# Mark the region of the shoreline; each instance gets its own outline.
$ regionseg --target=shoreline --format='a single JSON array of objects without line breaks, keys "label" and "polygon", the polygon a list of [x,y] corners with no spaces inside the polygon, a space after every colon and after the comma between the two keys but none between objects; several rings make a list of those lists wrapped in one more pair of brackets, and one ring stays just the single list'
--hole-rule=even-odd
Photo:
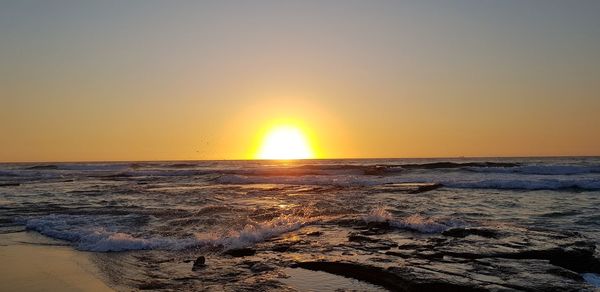
[{"label": "shoreline", "polygon": [[24,231],[20,232],[0,234],[0,276],[0,281],[3,290],[8,291],[96,291],[114,291],[103,281],[98,268],[94,265],[89,253],[75,250],[71,247],[65,245],[60,241],[50,239],[34,232]]}]

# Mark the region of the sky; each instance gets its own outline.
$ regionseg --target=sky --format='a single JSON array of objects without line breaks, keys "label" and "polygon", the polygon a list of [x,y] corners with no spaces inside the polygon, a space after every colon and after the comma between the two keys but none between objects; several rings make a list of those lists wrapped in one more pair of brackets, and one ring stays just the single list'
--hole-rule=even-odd
[{"label": "sky", "polygon": [[113,1],[20,1],[0,0],[0,161],[75,161],[237,159],[252,158],[267,128],[280,124],[295,124],[305,132],[318,158],[600,155],[600,1],[457,1]]}]

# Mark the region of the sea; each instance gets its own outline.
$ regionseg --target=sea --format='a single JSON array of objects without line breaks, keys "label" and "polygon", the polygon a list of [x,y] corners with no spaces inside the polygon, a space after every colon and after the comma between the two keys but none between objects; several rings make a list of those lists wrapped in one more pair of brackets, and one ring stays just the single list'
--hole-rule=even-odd
[{"label": "sea", "polygon": [[[538,158],[357,159],[276,161],[181,161],[58,163],[0,163],[0,233],[31,232],[49,239],[45,244],[67,245],[92,255],[107,281],[117,290],[306,291],[358,291],[395,290],[394,286],[326,268],[298,268],[299,261],[335,261],[371,267],[411,266],[406,257],[390,258],[390,250],[400,249],[405,239],[425,244],[453,229],[527,230],[522,233],[543,231],[580,237],[593,245],[600,243],[600,157],[545,157]],[[589,289],[600,283],[595,267],[590,270],[573,269]],[[371,233],[354,234],[372,222],[385,222],[391,230]],[[468,236],[475,250],[493,245],[482,233]],[[374,245],[382,238],[393,242],[390,248]],[[426,280],[448,277],[448,273],[427,276]],[[498,279],[496,285],[516,288],[504,282]],[[545,285],[558,285],[551,278]],[[557,264],[559,268],[569,270],[569,266]]]}]

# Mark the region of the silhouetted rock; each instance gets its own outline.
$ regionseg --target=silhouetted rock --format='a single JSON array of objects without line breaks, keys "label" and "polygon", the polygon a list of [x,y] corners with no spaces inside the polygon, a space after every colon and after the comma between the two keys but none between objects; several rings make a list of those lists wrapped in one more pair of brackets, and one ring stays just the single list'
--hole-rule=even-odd
[{"label": "silhouetted rock", "polygon": [[322,232],[320,231],[312,231],[314,232],[310,232],[306,234],[307,236],[316,237],[321,236],[322,234]]},{"label": "silhouetted rock", "polygon": [[348,241],[353,242],[377,242],[380,240],[378,239],[372,238],[365,236],[352,233],[348,235]]},{"label": "silhouetted rock", "polygon": [[255,250],[251,248],[238,248],[236,249],[230,249],[225,251],[224,254],[229,255],[234,257],[238,257],[251,256],[255,254],[256,254],[256,250]]},{"label": "silhouetted rock", "polygon": [[314,262],[302,262],[298,263],[298,267],[315,271],[321,271],[359,280],[381,286],[394,291],[487,291],[473,285],[461,285],[440,279],[426,282],[418,282],[409,277],[404,278],[402,274],[378,267],[361,264],[342,262],[312,261]]},{"label": "silhouetted rock", "polygon": [[55,170],[59,168],[57,167],[59,166],[50,164],[48,165],[37,165],[26,168],[26,169],[33,170]]},{"label": "silhouetted rock", "polygon": [[201,269],[199,268],[204,268],[206,266],[205,261],[205,257],[203,256],[199,256],[194,262],[192,270]]},{"label": "silhouetted rock", "polygon": [[254,263],[250,268],[251,271],[257,273],[265,272],[267,271],[271,271],[275,269],[275,267],[271,265],[264,263],[260,263],[260,262],[258,263]]},{"label": "silhouetted rock", "polygon": [[0,183],[0,187],[7,187],[16,186],[20,186],[20,183]]},{"label": "silhouetted rock", "polygon": [[431,184],[422,184],[420,185],[414,190],[409,191],[410,194],[415,194],[422,193],[440,188],[444,185],[437,183],[433,183]]},{"label": "silhouetted rock", "polygon": [[279,244],[272,247],[271,250],[277,252],[284,252],[293,251],[297,250],[293,247],[293,244],[283,243],[284,244]]}]

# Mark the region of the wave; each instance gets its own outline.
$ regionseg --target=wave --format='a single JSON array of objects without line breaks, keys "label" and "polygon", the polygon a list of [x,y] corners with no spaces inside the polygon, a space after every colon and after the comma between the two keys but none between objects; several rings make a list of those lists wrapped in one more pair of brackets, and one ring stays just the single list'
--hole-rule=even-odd
[{"label": "wave", "polygon": [[128,164],[118,163],[62,163],[58,164],[42,164],[30,166],[24,166],[18,170],[37,170],[44,171],[48,170],[52,171],[56,170],[57,171],[114,171],[125,170],[129,168]]},{"label": "wave", "polygon": [[481,168],[496,167],[516,167],[520,165],[519,163],[505,162],[450,162],[445,161],[441,162],[436,162],[417,164],[405,164],[397,165],[405,169],[447,169],[456,168],[477,167]]},{"label": "wave", "polygon": [[433,163],[411,164],[310,164],[295,166],[287,166],[267,167],[245,170],[239,170],[220,173],[225,174],[251,175],[262,176],[291,176],[314,175],[382,175],[401,173],[407,170],[418,169],[446,169],[476,167],[480,168],[501,167],[509,168],[521,165],[517,163],[495,162],[431,162]]},{"label": "wave", "polygon": [[230,230],[219,236],[213,233],[205,234],[196,234],[197,239],[215,246],[222,246],[226,249],[232,249],[250,246],[285,233],[297,230],[309,224],[312,224],[321,219],[317,218],[309,218],[292,215],[283,215],[266,222],[254,222],[250,224],[246,224],[241,230]]},{"label": "wave", "polygon": [[516,173],[521,174],[544,175],[568,175],[587,174],[600,173],[600,166],[588,166],[566,165],[529,165],[527,166],[503,167],[490,167],[486,168],[478,167],[471,167],[467,169],[475,172],[496,173]]},{"label": "wave", "polygon": [[176,239],[160,237],[136,237],[123,231],[115,230],[115,227],[109,227],[92,225],[98,218],[90,216],[68,215],[58,215],[54,214],[38,218],[26,220],[25,225],[27,229],[36,231],[44,235],[57,239],[68,241],[74,244],[75,248],[80,250],[101,252],[152,249],[167,249],[178,250],[198,244],[198,242],[195,238],[185,239]]},{"label": "wave", "polygon": [[418,214],[414,214],[401,219],[395,219],[392,214],[388,212],[385,208],[380,206],[370,211],[367,215],[363,216],[363,220],[368,223],[371,222],[387,222],[391,227],[419,232],[428,234],[435,233],[441,233],[449,229],[457,227],[464,227],[465,223],[463,221],[455,219],[425,217]]},{"label": "wave", "polygon": [[502,189],[525,190],[591,190],[589,191],[600,190],[600,179],[577,179],[575,180],[563,179],[485,179],[484,180],[459,182],[455,181],[443,182],[442,184],[447,187],[454,188],[481,189]]},{"label": "wave", "polygon": [[5,170],[0,170],[0,177],[17,177],[21,175],[18,172]]},{"label": "wave", "polygon": [[521,178],[517,177],[499,178],[486,178],[487,176],[471,178],[462,176],[437,176],[439,175],[415,176],[373,177],[367,177],[358,175],[352,176],[335,176],[331,177],[317,176],[295,177],[269,177],[230,175],[224,175],[217,178],[215,181],[221,184],[278,184],[301,185],[325,185],[343,187],[370,187],[374,190],[378,190],[382,192],[393,191],[395,185],[400,185],[405,187],[411,184],[418,185],[429,185],[437,187],[468,189],[502,189],[527,190],[600,190],[600,179],[594,178],[551,178],[529,177]]},{"label": "wave", "polygon": [[96,175],[96,177],[105,178],[110,178],[143,177],[166,177],[189,176],[196,176],[203,175],[214,174],[214,171],[202,170],[175,169],[171,170],[162,170],[159,169],[155,170],[139,170],[123,171],[114,173],[103,173]]},{"label": "wave", "polygon": [[363,220],[368,223],[375,222],[388,222],[392,220],[393,220],[393,215],[389,212],[387,211],[385,207],[381,206],[378,206],[370,211],[369,213],[363,216]]},{"label": "wave", "polygon": [[253,176],[231,175],[224,175],[217,178],[215,182],[222,184],[279,184],[302,185],[318,185],[341,186],[345,187],[348,186],[371,186],[379,184],[378,180],[369,179],[359,176],[353,176],[349,175],[343,176],[313,176],[297,177],[277,176],[271,177]]},{"label": "wave", "polygon": [[226,169],[216,170],[215,173],[222,174],[254,176],[312,176],[321,175],[325,176],[330,175],[384,175],[404,171],[397,166],[393,166],[372,164],[361,165],[355,164],[307,164],[305,165],[291,166],[287,165],[265,166],[242,169]]},{"label": "wave", "polygon": [[24,169],[31,170],[57,170],[58,168],[58,166],[53,164],[48,164],[46,165],[37,165],[24,168]]},{"label": "wave", "polygon": [[135,236],[125,231],[123,227],[118,224],[119,219],[131,220],[133,218],[112,218],[108,220],[96,216],[74,215],[63,215],[53,214],[38,218],[19,220],[25,225],[26,229],[36,231],[46,236],[70,242],[78,250],[101,252],[117,252],[121,251],[154,249],[167,250],[180,250],[193,247],[204,246],[214,246],[229,249],[238,248],[252,245],[288,232],[296,230],[320,219],[316,218],[311,219],[292,215],[283,215],[266,222],[255,222],[245,225],[241,230],[228,230],[219,235],[215,233],[197,233],[194,237],[184,238],[170,238],[158,236]]}]

